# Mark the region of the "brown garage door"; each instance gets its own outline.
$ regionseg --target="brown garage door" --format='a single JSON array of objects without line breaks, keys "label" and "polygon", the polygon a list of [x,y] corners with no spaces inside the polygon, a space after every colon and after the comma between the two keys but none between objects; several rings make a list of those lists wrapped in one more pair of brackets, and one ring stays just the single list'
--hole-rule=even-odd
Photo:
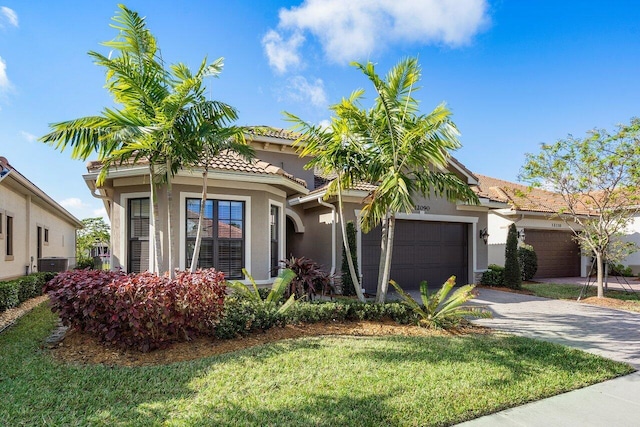
[{"label": "brown garage door", "polygon": [[[457,277],[457,284],[466,284],[468,267],[467,224],[397,220],[392,263],[391,277],[405,289],[418,289],[421,281],[426,279],[430,287],[438,287],[453,274]],[[377,286],[380,249],[381,232],[379,226],[366,234],[362,234],[362,251],[363,285],[368,292],[375,292]]]},{"label": "brown garage door", "polygon": [[525,230],[525,242],[533,246],[538,258],[538,269],[534,278],[565,277],[575,277],[580,276],[580,251],[579,246],[573,239],[573,234],[569,232],[542,230]]}]

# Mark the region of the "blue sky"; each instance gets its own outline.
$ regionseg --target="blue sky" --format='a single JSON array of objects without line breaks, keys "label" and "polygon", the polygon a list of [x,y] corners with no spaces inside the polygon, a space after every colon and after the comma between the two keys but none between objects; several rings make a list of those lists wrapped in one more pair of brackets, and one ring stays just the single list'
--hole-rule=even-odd
[{"label": "blue sky", "polygon": [[[397,0],[182,1],[136,0],[125,4],[147,18],[148,26],[158,39],[165,63],[184,62],[194,68],[205,58],[225,57],[225,68],[220,78],[209,82],[211,97],[228,103],[239,109],[239,124],[288,127],[281,114],[286,110],[316,124],[329,117],[327,106],[363,87],[369,100],[374,96],[368,82],[348,62],[372,60],[382,75],[403,57],[418,56],[423,70],[422,90],[417,94],[425,113],[445,100],[461,133],[462,148],[453,154],[472,171],[512,181],[516,180],[526,152],[536,152],[541,142],[552,142],[571,134],[581,136],[594,127],[611,129],[637,115],[640,96],[640,5],[633,1]],[[117,9],[116,2],[96,1],[0,0],[0,155],[7,157],[12,165],[80,219],[103,214],[101,201],[92,198],[83,180],[84,162],[71,160],[69,152],[59,152],[35,139],[47,133],[49,123],[95,114],[113,104],[104,86],[104,71],[92,63],[87,51],[109,52],[99,44],[116,37],[109,21]]]}]

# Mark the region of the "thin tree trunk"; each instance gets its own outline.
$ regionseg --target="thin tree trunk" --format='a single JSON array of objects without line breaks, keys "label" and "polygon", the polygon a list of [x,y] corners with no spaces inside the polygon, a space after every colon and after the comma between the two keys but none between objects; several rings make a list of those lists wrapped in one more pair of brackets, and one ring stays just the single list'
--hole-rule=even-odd
[{"label": "thin tree trunk", "polygon": [[166,162],[167,174],[167,207],[168,239],[169,277],[171,279],[175,278],[175,273],[176,265],[174,257],[175,257],[173,231],[173,217],[172,200],[173,202],[172,193],[172,183],[169,158]]},{"label": "thin tree trunk", "polygon": [[604,297],[603,278],[603,263],[602,254],[600,251],[596,251],[597,273],[597,297],[600,298]]},{"label": "thin tree trunk", "polygon": [[380,283],[381,292],[376,301],[383,304],[386,300],[388,286],[390,279],[390,275],[391,265],[393,250],[393,244],[395,229],[395,215],[391,214],[389,217],[387,227],[387,235],[386,252],[384,262],[384,268],[382,277]]},{"label": "thin tree trunk", "polygon": [[161,236],[160,232],[161,226],[159,222],[159,209],[157,195],[158,191],[155,179],[155,168],[152,162],[150,165],[150,176],[151,198],[152,204],[151,219],[154,229],[153,243],[154,251],[154,258],[153,273],[160,274],[160,270],[162,263]]},{"label": "thin tree trunk", "polygon": [[208,170],[206,167],[202,175],[203,179],[201,201],[200,205],[199,214],[198,225],[195,244],[190,268],[190,272],[193,273],[196,271],[198,263],[200,248],[201,248],[202,232],[204,219],[205,205],[207,198],[207,190]]},{"label": "thin tree trunk", "polygon": [[350,245],[347,237],[346,230],[340,185],[338,185],[339,218],[341,228],[343,244],[345,249],[350,273],[355,289],[358,298],[361,302],[365,302],[365,300],[357,273],[356,273],[351,253]]},{"label": "thin tree trunk", "polygon": [[378,277],[376,293],[376,301],[378,301],[378,297],[382,292],[382,279],[384,272],[384,264],[386,257],[387,247],[388,217],[387,215],[382,219],[381,226],[381,252],[379,262]]}]

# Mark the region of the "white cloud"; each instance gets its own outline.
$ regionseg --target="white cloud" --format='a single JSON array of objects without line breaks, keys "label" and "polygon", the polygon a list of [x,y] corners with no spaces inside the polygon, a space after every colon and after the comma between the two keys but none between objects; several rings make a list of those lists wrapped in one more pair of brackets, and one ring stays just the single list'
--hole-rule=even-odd
[{"label": "white cloud", "polygon": [[13,87],[7,75],[6,70],[6,62],[0,56],[0,93],[5,92],[6,92]]},{"label": "white cloud", "polygon": [[78,209],[83,208],[87,206],[81,199],[77,198],[68,198],[61,201],[60,204],[61,205],[67,209]]},{"label": "white cloud", "polygon": [[331,127],[331,121],[328,119],[323,119],[318,123],[318,127],[319,126],[324,129],[327,129]]},{"label": "white cloud", "polygon": [[14,27],[18,27],[19,23],[18,22],[18,17],[14,10],[4,6],[0,7],[0,27],[3,28],[6,26],[5,22]]},{"label": "white cloud", "polygon": [[287,68],[287,62],[273,63],[265,41],[268,37],[283,41],[282,33],[291,32],[300,40],[295,46],[294,53],[299,63],[300,59],[299,52],[303,41],[302,34],[308,32],[318,39],[327,57],[335,62],[343,63],[369,56],[374,50],[380,50],[399,43],[434,44],[456,47],[470,43],[474,35],[489,23],[487,0],[309,0],[305,0],[300,6],[280,10],[279,17],[278,32],[271,30],[263,40],[271,65],[281,72]]},{"label": "white cloud", "polygon": [[300,65],[299,49],[305,39],[300,32],[294,32],[286,41],[277,31],[271,30],[262,38],[262,43],[271,66],[281,74],[291,67]]},{"label": "white cloud", "polygon": [[309,103],[317,107],[325,107],[327,103],[327,97],[324,88],[324,84],[321,79],[317,79],[314,81],[309,81],[304,77],[299,75],[288,79],[287,92],[289,98],[295,101]]},{"label": "white cloud", "polygon": [[20,131],[20,133],[23,138],[24,139],[29,142],[34,142],[37,140],[37,136],[25,131]]}]

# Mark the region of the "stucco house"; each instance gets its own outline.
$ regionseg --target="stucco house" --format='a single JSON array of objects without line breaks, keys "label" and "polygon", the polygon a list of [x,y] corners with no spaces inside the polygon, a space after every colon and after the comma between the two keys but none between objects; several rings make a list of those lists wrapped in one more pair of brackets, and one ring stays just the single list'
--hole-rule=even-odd
[{"label": "stucco house", "polygon": [[[271,283],[281,260],[292,255],[312,258],[333,273],[339,273],[342,245],[335,199],[324,200],[326,182],[304,167],[309,159],[299,157],[292,145],[297,136],[282,129],[272,129],[259,135],[249,135],[250,143],[255,150],[256,160],[249,162],[233,154],[223,154],[215,159],[209,170],[207,203],[205,207],[206,231],[199,259],[199,266],[206,267],[212,266],[224,272],[227,278],[243,279],[241,268],[246,268],[259,284]],[[494,202],[481,194],[481,205],[475,206],[434,198],[418,199],[413,213],[398,215],[392,270],[392,277],[405,288],[416,288],[423,279],[438,285],[454,273],[459,283],[473,282],[488,265],[488,251],[479,231],[488,228],[487,215]],[[108,178],[99,188],[95,183],[102,165],[97,162],[90,162],[84,179],[92,193],[103,200],[112,224],[112,268],[122,268],[128,272],[150,270],[153,257],[151,239],[153,232],[150,222],[150,191],[147,165],[120,166],[109,171]],[[173,180],[173,203],[169,207],[165,193],[159,196],[160,215],[166,217],[169,208],[177,220],[173,233],[177,257],[177,268],[188,268],[191,259],[202,186],[201,169],[180,170]],[[357,235],[359,268],[364,288],[371,293],[376,287],[380,237],[378,229],[366,234],[359,230]],[[364,183],[344,193],[346,219],[357,221],[364,200],[374,187]],[[478,178],[456,160],[451,158],[448,169],[474,189],[478,186]],[[168,245],[167,233],[164,229],[162,245]],[[160,270],[167,270],[169,266],[166,258]]]},{"label": "stucco house", "polygon": [[71,267],[75,264],[76,230],[82,227],[82,223],[14,168],[5,157],[0,157],[0,281],[40,270],[55,271]]},{"label": "stucco house", "polygon": [[480,194],[496,202],[504,203],[504,207],[493,209],[488,213],[488,264],[504,265],[506,240],[509,226],[515,223],[521,241],[534,247],[538,258],[538,270],[534,278],[567,277],[587,276],[591,258],[582,256],[579,245],[573,238],[573,233],[565,222],[556,215],[565,204],[557,193],[538,188],[530,189],[526,186],[478,174],[474,174],[479,180],[478,190]]}]

